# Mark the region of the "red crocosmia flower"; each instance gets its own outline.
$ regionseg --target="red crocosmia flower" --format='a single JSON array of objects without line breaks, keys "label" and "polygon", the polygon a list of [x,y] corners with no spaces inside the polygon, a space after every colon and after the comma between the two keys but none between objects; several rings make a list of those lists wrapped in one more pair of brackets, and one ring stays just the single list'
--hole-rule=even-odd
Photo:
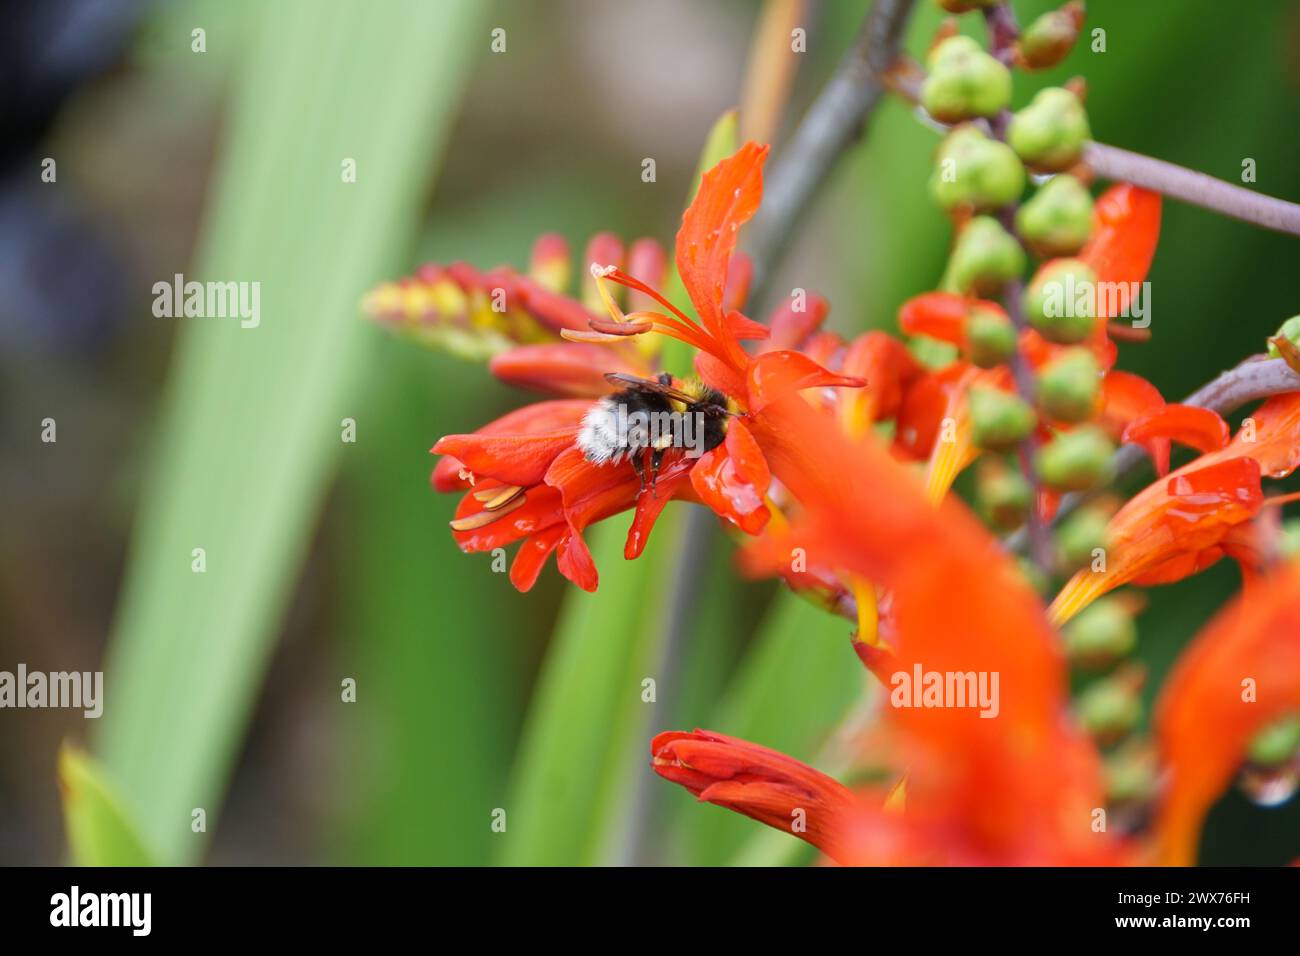
[{"label": "red crocosmia flower", "polygon": [[1211,621],[1180,658],[1163,687],[1154,712],[1154,729],[1168,777],[1157,820],[1157,836],[1161,861],[1172,866],[1194,864],[1198,836],[1206,812],[1240,767],[1250,739],[1268,723],[1300,710],[1300,563],[1290,563],[1254,584]]},{"label": "red crocosmia flower", "polygon": [[[799,351],[776,348],[751,357],[740,342],[768,338],[768,329],[736,311],[747,289],[751,268],[734,253],[739,228],[754,214],[761,196],[761,168],[768,148],[750,143],[705,174],[696,198],[685,212],[676,245],[676,266],[699,319],[691,319],[654,289],[665,269],[650,247],[633,247],[627,265],[648,269],[642,277],[624,271],[622,248],[612,237],[599,236],[587,250],[592,265],[584,302],[603,305],[606,316],[586,311],[585,323],[565,323],[558,332],[567,342],[520,347],[496,357],[493,370],[508,380],[571,395],[600,396],[613,390],[604,373],[644,374],[657,350],[651,330],[668,335],[698,348],[697,369],[706,386],[720,392],[728,413],[723,440],[694,459],[677,447],[665,450],[648,485],[629,462],[593,461],[578,440],[592,405],[544,403],[545,411],[523,416],[515,413],[472,434],[444,436],[432,449],[455,460],[440,463],[433,479],[440,488],[473,483],[451,526],[463,550],[481,550],[523,540],[511,574],[516,587],[529,588],[552,551],[562,574],[585,589],[595,590],[599,577],[582,535],[590,524],[631,508],[636,508],[624,551],[629,559],[641,554],[655,521],[669,499],[682,498],[702,503],[745,533],[759,534],[771,517],[766,501],[771,478],[763,452],[749,431],[770,403],[808,388],[863,385],[862,380],[832,373]],[[671,388],[704,395],[700,386],[673,379]]]},{"label": "red crocosmia flower", "polygon": [[776,751],[724,735],[698,729],[691,733],[669,732],[658,734],[651,743],[652,767],[662,777],[683,786],[700,800],[738,812],[769,826],[795,833],[837,861],[850,859],[853,853],[852,838],[860,820],[868,819],[869,809],[854,793],[834,779]]},{"label": "red crocosmia flower", "polygon": [[[887,643],[869,649],[877,671],[890,684],[897,673],[984,674],[987,691],[996,672],[999,686],[995,717],[991,701],[982,718],[979,707],[889,707],[886,716],[907,762],[895,771],[907,775],[905,809],[901,814],[863,798],[835,859],[852,863],[974,863],[997,864],[1111,862],[1123,857],[1120,843],[1089,828],[1091,809],[1103,804],[1097,754],[1069,721],[1065,663],[1038,601],[996,542],[961,504],[949,498],[935,508],[916,479],[870,437],[850,442],[830,415],[789,396],[772,404],[752,430],[774,473],[804,508],[800,522],[780,536],[770,531],[748,556],[751,570],[775,571],[797,545],[820,563],[878,583],[889,592]],[[818,466],[824,461],[836,461],[835,470]],[[788,815],[778,822],[788,830]]]},{"label": "red crocosmia flower", "polygon": [[1158,437],[1212,449],[1187,465],[1158,480],[1127,502],[1110,520],[1106,571],[1081,570],[1065,586],[1050,607],[1051,620],[1059,626],[1101,595],[1126,583],[1153,584],[1174,582],[1210,566],[1226,554],[1251,567],[1258,563],[1256,532],[1251,522],[1266,503],[1260,479],[1286,477],[1300,465],[1300,392],[1269,399],[1248,419],[1230,443],[1221,444],[1228,427],[1212,412],[1171,405],[1135,419],[1126,429],[1145,442]]}]

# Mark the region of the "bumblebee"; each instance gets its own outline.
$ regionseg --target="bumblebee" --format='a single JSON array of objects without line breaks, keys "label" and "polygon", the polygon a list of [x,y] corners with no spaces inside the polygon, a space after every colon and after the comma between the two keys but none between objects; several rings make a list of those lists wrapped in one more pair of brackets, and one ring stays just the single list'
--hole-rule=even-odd
[{"label": "bumblebee", "polygon": [[607,373],[604,378],[621,389],[601,398],[584,416],[576,442],[588,460],[598,465],[621,462],[625,458],[630,461],[644,489],[647,455],[649,460],[650,486],[652,490],[665,454],[671,447],[686,447],[701,454],[718,446],[725,439],[727,418],[733,414],[723,393],[694,380],[686,380],[675,388],[671,374],[662,373],[652,380],[619,373]]}]

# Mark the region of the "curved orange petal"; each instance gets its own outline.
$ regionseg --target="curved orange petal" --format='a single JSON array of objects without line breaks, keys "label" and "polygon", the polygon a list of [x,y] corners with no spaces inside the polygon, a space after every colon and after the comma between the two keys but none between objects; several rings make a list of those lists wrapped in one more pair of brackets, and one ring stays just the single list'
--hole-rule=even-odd
[{"label": "curved orange petal", "polygon": [[1179,404],[1168,404],[1138,416],[1125,427],[1121,440],[1125,443],[1134,443],[1146,446],[1159,439],[1167,439],[1206,453],[1224,448],[1229,442],[1230,430],[1226,421],[1215,412],[1209,409]]},{"label": "curved orange petal", "polygon": [[855,438],[864,434],[874,421],[893,419],[899,412],[905,390],[923,371],[906,347],[895,337],[878,330],[873,330],[860,335],[847,345],[840,371],[847,375],[863,379],[869,383],[869,387],[841,392],[839,396],[840,417],[845,433]]},{"label": "curved orange petal", "polygon": [[650,370],[632,355],[624,351],[598,345],[575,342],[563,342],[519,346],[498,354],[489,361],[489,369],[494,376],[507,384],[556,394],[585,397],[600,397],[613,389],[603,376],[609,371],[645,377]]},{"label": "curved orange petal", "polygon": [[492,478],[503,483],[529,487],[541,483],[553,461],[564,451],[573,448],[578,425],[563,430],[531,434],[469,434],[444,436],[434,446],[433,453],[453,456],[476,475]]},{"label": "curved orange petal", "polygon": [[751,413],[758,414],[770,403],[801,389],[816,387],[862,387],[868,384],[862,379],[832,373],[801,352],[782,350],[763,353],[750,363],[747,374],[748,409]]},{"label": "curved orange petal", "polygon": [[1094,204],[1094,230],[1092,236],[1078,256],[1095,271],[1098,283],[1118,283],[1113,311],[1105,309],[1111,296],[1098,296],[1100,318],[1109,318],[1124,312],[1129,304],[1131,291],[1129,284],[1145,280],[1154,256],[1159,237],[1162,200],[1160,194],[1125,183],[1113,185]]},{"label": "curved orange petal", "polygon": [[766,460],[760,448],[750,432],[739,419],[734,419],[728,425],[725,438],[725,443],[728,455],[733,464],[736,476],[739,480],[751,486],[760,498],[766,496],[771,480],[771,474]]},{"label": "curved orange petal", "polygon": [[840,862],[849,862],[852,855],[851,838],[857,826],[857,816],[870,812],[854,793],[834,779],[786,755],[744,740],[698,729],[693,732],[663,732],[651,741],[652,769],[661,776],[684,787],[700,800],[730,809],[810,843]]},{"label": "curved orange petal", "polygon": [[[764,350],[798,348],[818,329],[828,316],[830,307],[828,301],[821,296],[810,293],[802,303],[792,295],[783,300],[768,320],[771,334]],[[803,305],[801,309],[795,310],[795,304]]]},{"label": "curved orange petal", "polygon": [[770,147],[749,142],[705,173],[695,198],[685,212],[676,239],[676,262],[679,275],[704,327],[725,351],[720,358],[743,367],[744,354],[725,328],[723,302],[725,286],[740,227],[752,217],[760,202],[762,193],[762,168]]},{"label": "curved orange petal", "polygon": [[1300,709],[1300,563],[1292,562],[1242,594],[1205,627],[1179,659],[1165,683],[1155,708],[1153,723],[1164,767],[1169,771],[1169,783],[1159,807],[1156,830],[1163,863],[1188,866],[1195,862],[1197,839],[1205,814],[1239,767],[1250,739],[1267,723]]},{"label": "curved orange petal", "polygon": [[760,534],[770,517],[770,513],[764,502],[763,495],[753,485],[739,477],[725,444],[705,453],[696,461],[690,473],[692,487],[695,493],[707,507],[748,534]]},{"label": "curved orange petal", "polygon": [[511,565],[509,576],[512,584],[520,592],[525,593],[531,590],[548,558],[555,549],[560,539],[566,532],[566,525],[557,524],[549,528],[531,535],[522,542]]},{"label": "curved orange petal", "polygon": [[948,342],[959,347],[965,345],[968,302],[963,296],[945,292],[927,292],[910,299],[899,308],[898,319],[900,328],[909,335],[922,335]]}]

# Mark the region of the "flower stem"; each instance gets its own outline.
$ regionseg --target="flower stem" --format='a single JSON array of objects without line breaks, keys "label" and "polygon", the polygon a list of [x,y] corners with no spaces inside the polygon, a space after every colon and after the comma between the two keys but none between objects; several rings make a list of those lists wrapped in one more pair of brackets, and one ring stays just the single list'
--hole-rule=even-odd
[{"label": "flower stem", "polygon": [[1129,182],[1190,204],[1197,205],[1233,218],[1282,233],[1300,236],[1300,204],[1264,195],[1214,177],[1161,160],[1105,144],[1089,142],[1084,151],[1084,161],[1094,172],[1107,179]]}]

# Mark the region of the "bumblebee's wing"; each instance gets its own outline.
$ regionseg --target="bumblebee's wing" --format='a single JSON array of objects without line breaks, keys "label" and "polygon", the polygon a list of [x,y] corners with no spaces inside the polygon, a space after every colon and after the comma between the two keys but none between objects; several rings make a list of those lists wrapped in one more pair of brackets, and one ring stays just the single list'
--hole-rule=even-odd
[{"label": "bumblebee's wing", "polygon": [[654,379],[646,379],[622,373],[606,373],[604,377],[611,384],[625,388],[655,393],[691,406],[699,404],[699,398],[671,386],[665,385]]}]

